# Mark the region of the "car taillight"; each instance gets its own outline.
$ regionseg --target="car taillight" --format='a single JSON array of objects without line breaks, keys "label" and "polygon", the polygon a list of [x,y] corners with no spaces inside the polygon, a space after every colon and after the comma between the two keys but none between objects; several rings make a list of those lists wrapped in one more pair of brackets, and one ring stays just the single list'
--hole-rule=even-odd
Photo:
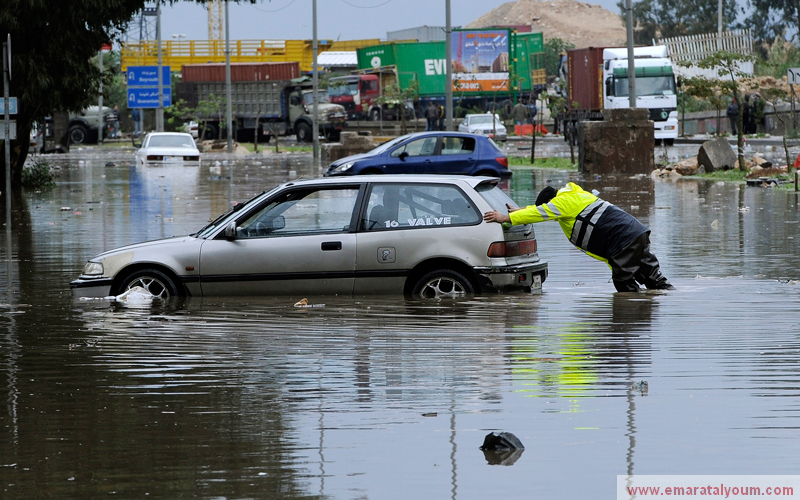
[{"label": "car taillight", "polygon": [[497,156],[496,161],[505,168],[508,168],[508,158],[506,157],[498,157]]},{"label": "car taillight", "polygon": [[511,257],[529,254],[537,252],[537,241],[533,239],[531,240],[527,240],[512,242],[495,242],[490,245],[487,254],[488,257]]},{"label": "car taillight", "polygon": [[199,156],[184,156],[183,159],[185,161],[199,161]]},{"label": "car taillight", "polygon": [[148,161],[161,161],[163,160],[163,156],[155,155],[148,155],[147,158]]}]

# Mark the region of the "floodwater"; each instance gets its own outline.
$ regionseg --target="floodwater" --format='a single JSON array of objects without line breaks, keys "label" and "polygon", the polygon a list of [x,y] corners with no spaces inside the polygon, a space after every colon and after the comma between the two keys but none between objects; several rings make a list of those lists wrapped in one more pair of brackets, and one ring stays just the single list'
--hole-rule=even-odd
[{"label": "floodwater", "polygon": [[[615,294],[608,268],[571,247],[555,222],[536,225],[541,257],[550,263],[550,275],[540,295],[482,296],[430,304],[396,297],[308,297],[317,308],[294,309],[296,298],[193,298],[135,308],[121,303],[73,301],[68,286],[91,255],[126,243],[192,232],[230,205],[287,179],[320,174],[306,156],[230,158],[231,164],[210,168],[229,157],[205,157],[203,167],[135,168],[131,152],[101,153],[85,150],[49,159],[60,168],[57,189],[15,197],[11,241],[1,232],[4,260],[0,272],[0,498],[423,499],[551,498],[568,499],[615,498],[616,474],[796,474],[800,440],[800,197],[791,192],[693,180],[580,179],[573,174],[520,170],[506,187],[519,203],[531,203],[542,185],[574,179],[637,216],[652,229],[652,247],[677,291]],[[511,431],[525,444],[525,451],[511,456],[486,455],[478,448],[489,431]]]}]

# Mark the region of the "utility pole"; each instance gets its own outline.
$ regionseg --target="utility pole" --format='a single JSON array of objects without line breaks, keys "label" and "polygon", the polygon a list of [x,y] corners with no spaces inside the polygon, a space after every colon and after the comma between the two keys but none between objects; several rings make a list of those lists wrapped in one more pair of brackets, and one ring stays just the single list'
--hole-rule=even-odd
[{"label": "utility pole", "polygon": [[627,14],[627,41],[628,63],[628,75],[629,97],[629,108],[636,108],[636,96],[635,73],[634,51],[633,30],[633,15],[632,0],[627,0],[626,6]]},{"label": "utility pole", "polygon": [[232,154],[233,150],[232,138],[233,132],[232,107],[231,75],[230,62],[230,39],[229,16],[229,4],[228,0],[225,0],[225,11],[224,15],[225,21],[225,43],[226,65],[226,103],[227,137],[227,152]]},{"label": "utility pole", "polygon": [[452,68],[452,39],[451,34],[452,30],[451,21],[451,4],[450,0],[446,0],[446,20],[445,33],[446,37],[445,41],[446,61],[446,89],[445,98],[446,102],[445,106],[446,126],[446,131],[453,131],[453,111]]},{"label": "utility pole", "polygon": [[105,125],[103,109],[103,84],[102,80],[103,68],[103,50],[102,45],[99,54],[99,69],[101,77],[99,85],[98,112],[98,145],[102,147],[103,141],[103,133],[105,129]]},{"label": "utility pole", "polygon": [[164,131],[164,102],[162,78],[162,52],[161,15],[160,0],[156,6],[156,11],[157,23],[156,27],[157,39],[157,67],[158,89],[158,107],[156,111],[156,129],[159,133]]},{"label": "utility pole", "polygon": [[312,0],[312,67],[312,77],[313,89],[312,93],[313,101],[312,129],[313,145],[313,160],[315,166],[319,165],[320,156],[318,110],[318,72],[317,61],[318,51],[317,28],[317,0]]},{"label": "utility pole", "polygon": [[723,0],[718,0],[718,33],[721,34],[722,32],[723,20],[722,22],[723,4]]},{"label": "utility pole", "polygon": [[[5,198],[6,218],[6,226],[7,236],[10,236],[11,220],[11,175],[10,152],[10,108],[9,91],[10,69],[10,51],[9,47],[10,39],[10,34],[7,42],[3,42],[2,50],[3,52],[3,71],[4,115],[4,136],[5,164],[5,185],[3,194]],[[7,258],[10,263],[11,259],[10,253]],[[9,277],[9,288],[11,287],[10,276]],[[8,243],[10,246],[10,238]]]}]

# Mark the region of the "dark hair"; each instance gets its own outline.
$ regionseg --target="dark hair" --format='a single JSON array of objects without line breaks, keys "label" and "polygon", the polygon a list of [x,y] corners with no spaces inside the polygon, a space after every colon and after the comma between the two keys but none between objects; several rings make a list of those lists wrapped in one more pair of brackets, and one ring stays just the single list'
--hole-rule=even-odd
[{"label": "dark hair", "polygon": [[557,194],[557,190],[550,186],[543,188],[537,197],[536,202],[535,200],[535,205],[542,205],[547,203],[553,199]]}]

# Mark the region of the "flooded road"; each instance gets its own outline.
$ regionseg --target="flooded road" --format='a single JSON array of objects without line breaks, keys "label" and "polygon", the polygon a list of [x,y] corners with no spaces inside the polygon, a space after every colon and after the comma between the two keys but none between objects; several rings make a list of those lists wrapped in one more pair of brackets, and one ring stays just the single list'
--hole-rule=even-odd
[{"label": "flooded road", "polygon": [[[556,223],[535,225],[541,255],[551,270],[541,295],[482,296],[430,304],[396,297],[308,297],[317,308],[294,309],[296,298],[192,298],[138,307],[121,303],[73,301],[68,287],[90,256],[122,244],[192,232],[228,207],[290,178],[320,175],[307,156],[259,157],[204,157],[203,167],[135,168],[132,152],[98,153],[88,150],[49,159],[60,168],[57,189],[14,198],[12,260],[0,266],[0,498],[310,498],[359,499],[614,498],[617,474],[796,474],[800,421],[800,199],[796,193],[695,180],[580,179],[574,174],[520,169],[506,187],[519,204],[531,203],[543,185],[573,180],[633,214],[652,229],[652,248],[677,291],[615,294],[608,268],[571,247]],[[500,466],[478,449],[490,431],[512,431],[526,447]]]}]

